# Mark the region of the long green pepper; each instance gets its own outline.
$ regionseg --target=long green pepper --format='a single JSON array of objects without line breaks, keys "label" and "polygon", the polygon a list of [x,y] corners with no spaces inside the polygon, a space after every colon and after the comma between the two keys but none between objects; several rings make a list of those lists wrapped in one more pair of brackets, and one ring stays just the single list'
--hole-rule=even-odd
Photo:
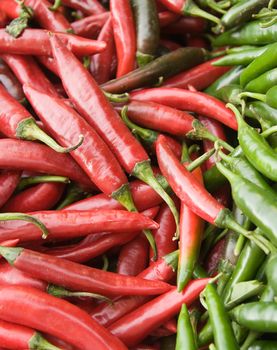
[{"label": "long green pepper", "polygon": [[177,333],[176,346],[175,350],[181,350],[185,349],[188,350],[197,350],[197,347],[195,338],[194,333],[190,319],[190,316],[187,308],[185,304],[183,304],[180,312],[178,320]]}]

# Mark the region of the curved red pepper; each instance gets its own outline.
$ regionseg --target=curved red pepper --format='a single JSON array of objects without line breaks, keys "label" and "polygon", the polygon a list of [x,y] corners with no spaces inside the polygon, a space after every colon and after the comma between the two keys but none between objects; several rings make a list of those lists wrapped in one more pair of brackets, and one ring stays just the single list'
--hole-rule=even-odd
[{"label": "curved red pepper", "polygon": [[110,196],[128,183],[128,180],[121,167],[109,148],[99,136],[74,109],[66,105],[63,100],[40,92],[29,86],[24,86],[24,91],[29,101],[39,117],[53,136],[63,145],[77,143],[81,134],[84,138],[83,143],[75,150],[71,152],[72,156],[101,191]]},{"label": "curved red pepper", "polygon": [[113,19],[109,18],[104,25],[97,39],[106,42],[106,50],[99,54],[94,55],[91,57],[90,70],[94,78],[98,84],[102,84],[108,81],[112,77],[111,73],[111,62],[116,59],[115,44],[113,35],[112,20]]},{"label": "curved red pepper", "polygon": [[92,39],[96,39],[99,33],[104,25],[110,17],[110,13],[109,12],[105,12],[100,14],[88,16],[76,21],[72,22],[71,25],[73,29],[75,34],[84,37]]},{"label": "curved red pepper", "polygon": [[46,77],[32,57],[20,55],[16,55],[2,54],[1,57],[8,65],[22,85],[25,84],[30,84],[41,91],[50,94],[54,96],[58,96],[55,88],[50,81]]},{"label": "curved red pepper", "polygon": [[176,194],[194,213],[210,223],[214,224],[220,212],[225,208],[212,197],[192,174],[181,164],[167,144],[166,137],[160,135],[158,139],[156,148],[159,166],[163,175],[165,176],[171,187]]},{"label": "curved red pepper", "polygon": [[[143,297],[133,296],[131,297],[120,297],[113,300],[113,304],[109,305],[106,303],[101,303],[93,310],[91,314],[94,319],[102,325],[106,327],[110,325],[115,322],[128,313],[134,310],[149,300],[149,297]],[[154,262],[146,269],[140,273],[137,277],[152,280],[157,280],[166,282],[171,280],[175,276],[174,267],[170,265],[166,257],[163,257]]]},{"label": "curved red pepper", "polygon": [[0,287],[0,296],[1,318],[3,320],[27,326],[55,336],[83,350],[90,350],[93,348],[99,350],[127,350],[127,348],[115,337],[93,320],[88,314],[77,307],[66,301],[52,296],[30,287],[10,286]]},{"label": "curved red pepper", "polygon": [[20,180],[21,174],[21,172],[19,171],[6,170],[6,171],[1,172],[0,177],[0,208],[6,203],[14,191]]},{"label": "curved red pepper", "polygon": [[82,170],[69,155],[58,153],[45,145],[33,142],[13,139],[0,139],[0,169],[12,169],[19,170],[23,169],[29,171],[64,176],[76,181],[88,187],[93,187],[93,184]]},{"label": "curved red pepper", "polygon": [[168,25],[173,23],[177,21],[180,17],[180,15],[174,13],[169,11],[161,11],[163,12],[159,12],[158,14],[160,26],[162,28],[168,26]]},{"label": "curved red pepper", "polygon": [[42,183],[30,188],[23,191],[18,194],[11,197],[1,209],[2,212],[20,212],[25,213],[33,211],[40,211],[45,210],[52,209],[62,196],[64,189],[64,185],[60,183]]},{"label": "curved red pepper", "polygon": [[46,0],[24,0],[24,4],[32,8],[34,12],[34,19],[39,23],[42,28],[52,31],[61,32],[66,32],[72,28],[70,24],[62,13],[58,11],[50,11],[51,3]]},{"label": "curved red pepper", "polygon": [[135,26],[131,6],[129,0],[110,0],[110,8],[112,19],[115,43],[116,47],[118,63],[117,72],[116,76],[120,77],[130,72],[135,69],[136,55],[136,39]]},{"label": "curved red pepper", "polygon": [[197,34],[201,34],[205,32],[207,25],[206,21],[202,18],[198,17],[186,16],[180,16],[178,20],[173,23],[170,24],[164,28],[164,32],[175,35],[181,34],[182,36],[184,33]]},{"label": "curved red pepper", "polygon": [[[83,239],[80,243],[74,245],[68,246],[63,246],[56,248],[52,248],[46,251],[48,254],[57,256],[57,257],[80,263],[85,262],[102,254],[106,252],[113,247],[120,246],[129,242],[139,235],[139,231],[135,232],[121,232],[120,234],[102,233],[90,234]],[[160,207],[155,207],[150,209],[143,212],[143,215],[150,217],[152,219],[155,217]]]},{"label": "curved red pepper", "polygon": [[[192,36],[188,35],[186,39],[186,42],[187,46],[192,47],[196,47],[208,49],[209,48],[209,44],[207,40],[200,36]],[[209,86],[208,84],[207,86]]]},{"label": "curved red pepper", "polygon": [[85,14],[89,15],[93,14],[91,15],[104,13],[106,11],[104,7],[102,6],[98,0],[63,0],[63,4],[69,7],[74,9],[79,10]]},{"label": "curved red pepper", "polygon": [[177,50],[177,49],[182,47],[181,45],[171,40],[165,39],[161,39],[160,42],[160,44],[166,48],[171,51]]},{"label": "curved red pepper", "polygon": [[[0,51],[10,54],[37,55],[42,55],[51,56],[52,52],[50,42],[49,32],[45,30],[39,29],[25,29],[21,36],[15,39],[4,30],[6,29],[0,29]],[[74,54],[82,56],[85,55],[90,55],[104,51],[106,47],[105,43],[100,41],[92,40],[80,37],[75,35],[62,33],[56,33],[56,34]]]},{"label": "curved red pepper", "polygon": [[[126,276],[86,266],[45,254],[22,248],[13,248],[1,247],[1,253],[15,268],[28,273],[33,277],[68,289],[93,293],[110,296],[123,295],[155,295],[164,293],[171,289],[171,286],[166,283],[159,281],[152,281],[132,276]],[[12,259],[8,254],[13,254]]]},{"label": "curved red pepper", "polygon": [[[159,258],[164,256],[176,250],[177,248],[177,241],[173,240],[176,230],[176,226],[174,218],[168,206],[164,203],[163,203],[157,216],[154,220],[159,224],[159,228],[153,231],[153,236],[154,236],[157,248],[157,257]],[[153,257],[153,251],[154,250],[150,249],[150,259],[154,258]]]},{"label": "curved red pepper", "polygon": [[152,89],[148,89],[140,90],[131,94],[132,100],[136,100],[148,102],[155,102],[179,109],[193,112],[215,119],[235,130],[238,128],[236,119],[234,113],[230,109],[226,108],[223,102],[211,96],[204,93],[175,88],[154,88]]},{"label": "curved red pepper", "polygon": [[[44,211],[32,213],[32,216],[39,219],[44,223],[49,231],[49,239],[69,239],[73,237],[79,237],[87,235],[91,233],[104,232],[122,232],[139,231],[145,229],[156,229],[158,224],[145,216],[141,214],[137,213],[120,210],[102,210],[80,211],[73,210],[75,211]],[[9,239],[19,238],[21,242],[25,241],[40,240],[41,236],[41,232],[39,228],[34,228],[32,224],[24,224],[8,222],[2,222],[0,228],[0,242]]]},{"label": "curved red pepper", "polygon": [[168,79],[163,83],[163,87],[179,88],[186,89],[188,88],[188,84],[194,86],[196,90],[202,90],[208,87],[222,75],[232,67],[227,67],[223,66],[219,67],[221,69],[213,69],[216,67],[211,64],[219,59],[217,58],[198,65],[184,72],[178,74]]},{"label": "curved red pepper", "polygon": [[172,288],[172,290],[156,298],[141,306],[132,312],[126,315],[114,323],[108,328],[114,335],[120,339],[129,347],[134,346],[140,342],[155,329],[161,325],[166,321],[169,320],[178,313],[183,303],[190,305],[193,301],[197,299],[200,293],[211,279],[206,279],[201,279],[190,282],[183,292],[179,293],[176,288]]},{"label": "curved red pepper", "polygon": [[20,13],[20,7],[19,7],[17,2],[16,1],[8,0],[1,0],[0,3],[0,10],[2,10],[8,17],[12,19],[15,18],[19,17]]}]

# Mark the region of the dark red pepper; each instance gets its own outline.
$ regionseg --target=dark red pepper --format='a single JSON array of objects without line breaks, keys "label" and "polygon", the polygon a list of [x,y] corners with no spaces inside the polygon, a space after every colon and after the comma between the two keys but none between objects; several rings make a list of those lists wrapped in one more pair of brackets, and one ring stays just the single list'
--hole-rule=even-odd
[{"label": "dark red pepper", "polygon": [[108,12],[104,12],[99,14],[95,15],[88,16],[71,23],[71,25],[73,29],[75,34],[84,37],[92,39],[96,39],[102,28],[109,18],[110,17],[110,13]]},{"label": "dark red pepper", "polygon": [[18,184],[20,180],[21,174],[21,172],[19,171],[5,170],[7,171],[2,171],[0,175],[0,207],[2,207],[8,200],[13,193]]},{"label": "dark red pepper", "polygon": [[103,13],[106,11],[104,7],[102,6],[98,0],[63,0],[63,4],[69,7],[74,9],[79,10],[85,14],[90,15],[95,15]]}]

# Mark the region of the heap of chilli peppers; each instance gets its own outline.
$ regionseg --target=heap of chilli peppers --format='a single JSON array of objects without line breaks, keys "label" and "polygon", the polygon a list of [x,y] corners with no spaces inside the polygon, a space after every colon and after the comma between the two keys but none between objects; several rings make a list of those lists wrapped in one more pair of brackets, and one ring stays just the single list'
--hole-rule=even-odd
[{"label": "heap of chilli peppers", "polygon": [[277,0],[0,0],[0,313],[0,349],[73,350],[266,350],[277,349],[277,242]]}]

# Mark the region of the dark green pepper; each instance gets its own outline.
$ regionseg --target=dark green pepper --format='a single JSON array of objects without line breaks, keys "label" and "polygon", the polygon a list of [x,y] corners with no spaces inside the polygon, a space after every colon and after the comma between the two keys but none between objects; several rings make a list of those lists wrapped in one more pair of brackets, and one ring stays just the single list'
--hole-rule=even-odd
[{"label": "dark green pepper", "polygon": [[275,253],[269,260],[266,267],[266,274],[269,285],[271,286],[274,291],[275,295],[277,295],[277,256]]},{"label": "dark green pepper", "polygon": [[237,322],[241,325],[246,327],[251,330],[259,332],[268,333],[277,333],[277,303],[273,302],[259,302],[254,302],[241,305],[233,309],[230,313],[231,317]]},{"label": "dark green pepper", "polygon": [[272,87],[276,85],[277,85],[277,68],[274,68],[264,73],[255,79],[251,81],[247,84],[245,88],[247,91],[260,93],[265,94]]},{"label": "dark green pepper", "polygon": [[136,26],[137,42],[137,61],[139,66],[143,66],[151,61],[155,58],[159,44],[160,33],[159,20],[155,0],[132,0],[131,2],[135,17]]},{"label": "dark green pepper", "polygon": [[235,28],[222,34],[213,40],[212,44],[215,46],[236,45],[263,45],[277,42],[277,23],[271,26],[263,29],[260,25],[260,21],[256,20],[245,24],[244,26],[239,29]]},{"label": "dark green pepper", "polygon": [[197,350],[196,340],[190,319],[190,316],[187,308],[185,304],[183,304],[179,315],[178,322],[177,333],[176,346],[175,350],[184,350],[182,349],[191,350]]},{"label": "dark green pepper", "polygon": [[227,103],[231,103],[236,105],[240,105],[242,100],[241,99],[238,95],[243,92],[242,88],[239,85],[231,84],[229,85],[228,85],[219,89],[217,93],[217,97],[221,100]]}]

